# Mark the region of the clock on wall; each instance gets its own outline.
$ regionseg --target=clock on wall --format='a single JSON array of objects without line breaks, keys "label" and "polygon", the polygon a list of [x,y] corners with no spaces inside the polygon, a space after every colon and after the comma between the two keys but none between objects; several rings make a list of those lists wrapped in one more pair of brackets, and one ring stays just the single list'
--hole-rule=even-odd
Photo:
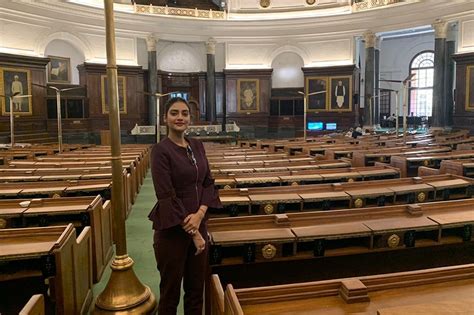
[{"label": "clock on wall", "polygon": [[260,6],[264,8],[266,8],[270,6],[270,0],[260,0]]}]

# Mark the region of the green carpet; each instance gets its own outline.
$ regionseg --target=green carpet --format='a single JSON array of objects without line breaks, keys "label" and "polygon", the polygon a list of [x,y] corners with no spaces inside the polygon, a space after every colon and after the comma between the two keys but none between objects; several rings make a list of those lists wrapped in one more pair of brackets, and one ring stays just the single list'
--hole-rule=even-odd
[{"label": "green carpet", "polygon": [[[150,171],[146,177],[130,214],[126,222],[127,236],[127,247],[129,256],[135,261],[134,269],[135,273],[142,283],[150,287],[158,302],[159,296],[159,284],[160,278],[159,273],[156,267],[156,263],[153,250],[153,230],[147,216],[155,203],[156,199]],[[107,268],[102,277],[101,281],[93,286],[94,300],[100,292],[104,289],[110,276],[110,268]],[[182,296],[178,309],[178,314],[183,315]]]}]

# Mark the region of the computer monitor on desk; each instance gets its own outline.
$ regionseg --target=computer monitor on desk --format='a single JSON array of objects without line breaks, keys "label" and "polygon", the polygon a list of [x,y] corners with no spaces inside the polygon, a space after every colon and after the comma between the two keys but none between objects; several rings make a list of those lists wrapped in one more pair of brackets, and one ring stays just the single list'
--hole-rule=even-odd
[{"label": "computer monitor on desk", "polygon": [[319,131],[323,130],[324,125],[323,122],[308,122],[307,126],[309,131]]},{"label": "computer monitor on desk", "polygon": [[337,123],[326,123],[326,130],[334,131],[337,130]]}]

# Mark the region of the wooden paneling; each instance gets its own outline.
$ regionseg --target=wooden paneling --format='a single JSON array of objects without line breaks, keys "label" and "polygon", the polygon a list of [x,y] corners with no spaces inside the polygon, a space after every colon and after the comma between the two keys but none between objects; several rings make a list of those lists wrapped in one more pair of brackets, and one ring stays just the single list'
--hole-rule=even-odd
[{"label": "wooden paneling", "polygon": [[[133,128],[135,124],[147,124],[146,117],[148,110],[145,103],[145,94],[139,93],[145,90],[144,81],[144,73],[141,66],[118,66],[118,76],[126,76],[126,90],[127,114],[121,114],[120,123],[121,130],[129,130]],[[101,75],[106,75],[106,67],[102,64],[97,64],[85,63],[78,66],[80,77],[80,85],[87,85],[87,91],[89,114],[89,121],[90,131],[96,131],[104,129],[108,129],[109,119],[108,114],[102,113],[101,86]]]},{"label": "wooden paneling", "polygon": [[[200,111],[201,117],[193,117],[193,123],[198,124],[204,114],[205,116],[205,104],[204,102],[205,98],[202,94],[205,89],[205,73],[198,72],[194,73],[171,73],[160,71],[158,71],[158,80],[161,84],[162,93],[179,92],[183,92],[188,93],[189,101],[197,104]],[[161,113],[164,113],[164,106],[169,97],[170,96],[168,96],[161,98],[160,109]]]},{"label": "wooden paneling", "polygon": [[[225,93],[227,114],[228,121],[234,121],[242,128],[252,130],[267,131],[268,127],[269,119],[271,87],[271,81],[272,69],[245,69],[241,70],[224,70],[225,82],[226,89]],[[258,79],[259,83],[259,113],[252,113],[238,112],[237,105],[238,94],[237,87],[237,81],[240,79]]]},{"label": "wooden paneling", "polygon": [[[466,54],[457,54],[452,57],[456,63],[456,76],[455,99],[455,112],[453,116],[454,122],[454,127],[458,128],[469,129],[472,135],[474,131],[474,111],[466,111],[465,107],[466,103],[466,87],[467,80],[466,75],[467,65],[474,65],[474,53],[468,53]],[[471,81],[471,88],[473,88],[473,84]]]},{"label": "wooden paneling", "polygon": [[352,76],[352,93],[348,98],[353,101],[352,103],[352,112],[323,111],[315,112],[309,112],[307,118],[308,121],[312,121],[333,122],[337,123],[338,129],[347,129],[354,126],[355,118],[355,108],[357,108],[353,98],[354,92],[359,90],[355,87],[359,84],[356,78],[357,71],[355,65],[348,65],[346,66],[333,66],[329,67],[307,68],[302,68],[305,78],[305,83],[307,77],[321,77],[344,76]]},{"label": "wooden paneling", "polygon": [[[32,116],[18,116],[15,120],[15,128],[16,132],[26,133],[30,132],[46,131],[46,104],[45,100],[46,92],[44,88],[32,85],[31,87],[32,99]],[[46,85],[46,66],[49,62],[49,58],[45,58],[24,56],[0,53],[0,67],[15,68],[20,68],[30,70],[31,74],[31,83],[42,85]],[[9,121],[9,116],[0,116],[0,132],[7,132],[10,130]]]}]

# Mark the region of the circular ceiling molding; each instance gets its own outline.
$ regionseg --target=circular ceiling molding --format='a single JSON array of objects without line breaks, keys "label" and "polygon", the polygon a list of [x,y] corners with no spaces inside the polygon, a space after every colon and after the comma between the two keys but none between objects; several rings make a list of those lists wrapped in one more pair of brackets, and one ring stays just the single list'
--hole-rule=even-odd
[{"label": "circular ceiling molding", "polygon": [[260,0],[260,6],[264,8],[268,8],[269,7],[271,2],[269,1],[271,0]]}]

